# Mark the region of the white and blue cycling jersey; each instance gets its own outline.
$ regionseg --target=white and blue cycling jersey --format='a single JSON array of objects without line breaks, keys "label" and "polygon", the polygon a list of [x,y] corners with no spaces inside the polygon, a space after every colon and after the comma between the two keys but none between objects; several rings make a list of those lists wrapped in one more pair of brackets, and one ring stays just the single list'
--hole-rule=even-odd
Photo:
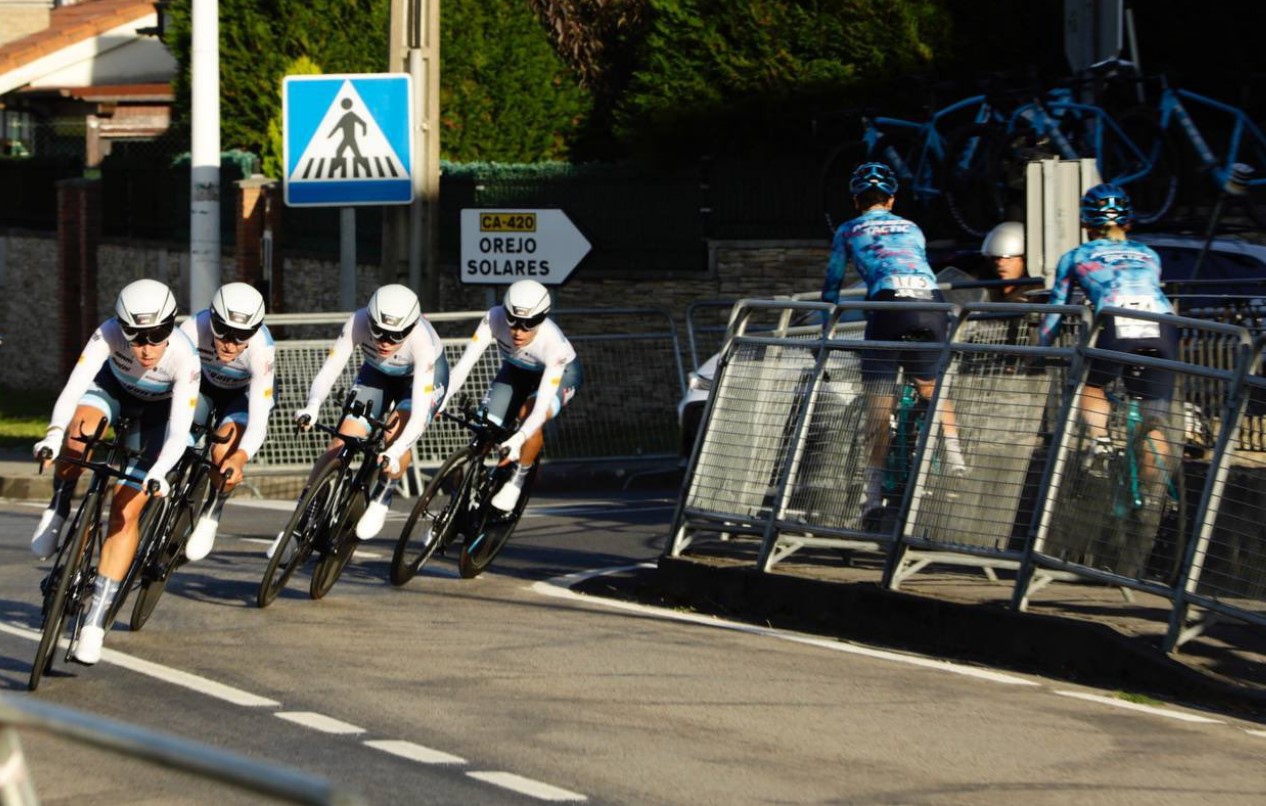
[{"label": "white and blue cycling jersey", "polygon": [[[210,324],[210,309],[205,309],[182,323],[180,329],[195,345],[200,359],[203,385],[211,388],[204,390],[214,401],[218,410],[223,405],[221,421],[230,420],[245,427],[238,447],[249,459],[254,457],[265,439],[268,418],[273,404],[276,344],[266,325],[261,325],[246,343],[245,349],[229,362],[221,360],[216,350]],[[230,402],[230,398],[237,398],[237,392],[245,396],[245,411],[241,411],[240,399]],[[225,390],[235,393],[230,397],[213,390]]]},{"label": "white and blue cycling jersey", "polygon": [[[1161,269],[1159,256],[1149,247],[1136,241],[1127,240],[1097,239],[1081,244],[1063,255],[1058,265],[1050,299],[1050,304],[1066,304],[1074,284],[1081,288],[1096,312],[1108,306],[1162,313],[1173,313],[1173,307],[1160,286]],[[1044,319],[1040,331],[1041,345],[1051,344],[1063,319],[1060,314],[1050,314]]]},{"label": "white and blue cycling jersey", "polygon": [[932,301],[936,287],[936,278],[927,261],[925,237],[917,224],[881,208],[873,208],[840,226],[836,231],[821,298],[825,302],[837,303],[847,266],[851,262],[867,286],[867,299],[874,299],[881,291],[892,291],[891,298]]}]

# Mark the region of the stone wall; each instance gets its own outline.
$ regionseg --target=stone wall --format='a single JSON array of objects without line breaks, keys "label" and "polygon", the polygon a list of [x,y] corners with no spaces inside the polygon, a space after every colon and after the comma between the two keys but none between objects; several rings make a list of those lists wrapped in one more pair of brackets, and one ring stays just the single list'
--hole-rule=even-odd
[{"label": "stone wall", "polygon": [[[635,278],[587,277],[582,266],[566,285],[553,289],[557,308],[665,308],[681,325],[690,302],[813,291],[820,289],[830,245],[824,240],[820,243],[799,241],[742,241],[709,243],[709,270],[697,273],[665,273]],[[56,340],[49,325],[51,301],[59,299],[57,238],[54,234],[12,233],[0,236],[0,333],[5,338],[0,350],[0,387],[56,390],[64,380],[58,371]],[[174,244],[105,241],[97,248],[98,275],[95,319],[109,318],[117,290],[131,280],[149,277],[168,283],[182,302],[188,299],[188,250]],[[338,260],[283,256],[282,293],[287,312],[338,310]],[[499,297],[500,287],[459,284],[456,265],[443,267],[439,305],[423,300],[424,311],[482,310]],[[357,267],[357,304],[362,306],[380,282],[377,265],[362,265]],[[237,280],[236,262],[227,254],[221,264],[222,282]]]}]

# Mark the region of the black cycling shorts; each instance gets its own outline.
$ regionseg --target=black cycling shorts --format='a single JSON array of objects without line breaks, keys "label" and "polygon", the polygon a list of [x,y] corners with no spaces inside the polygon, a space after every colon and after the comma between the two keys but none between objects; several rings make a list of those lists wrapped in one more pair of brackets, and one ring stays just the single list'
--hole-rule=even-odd
[{"label": "black cycling shorts", "polygon": [[[892,309],[868,311],[864,338],[868,341],[889,341],[946,342],[948,319],[945,311]],[[862,349],[861,354],[861,372],[864,383],[895,377],[898,367],[914,378],[925,381],[933,380],[937,377],[942,351],[929,349],[913,350]],[[892,301],[898,299],[893,290],[883,290],[872,297],[872,301]],[[944,302],[944,297],[937,289],[928,302]]]}]

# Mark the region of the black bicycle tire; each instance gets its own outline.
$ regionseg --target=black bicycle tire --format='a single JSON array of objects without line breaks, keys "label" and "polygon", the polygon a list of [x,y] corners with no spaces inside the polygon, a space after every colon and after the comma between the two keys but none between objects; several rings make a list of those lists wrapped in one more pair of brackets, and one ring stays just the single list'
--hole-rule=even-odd
[{"label": "black bicycle tire", "polygon": [[1119,181],[1124,177],[1141,169],[1136,157],[1128,147],[1109,138],[1105,141],[1105,152],[1098,155],[1097,164],[1103,181],[1120,184],[1130,195],[1136,222],[1141,225],[1150,225],[1163,220],[1172,208],[1180,193],[1181,179],[1174,147],[1156,122],[1154,110],[1140,106],[1124,113],[1115,120],[1126,136],[1152,163],[1146,174],[1127,182]]},{"label": "black bicycle tire", "polygon": [[342,513],[338,519],[332,536],[330,549],[323,554],[313,569],[309,589],[310,598],[317,601],[327,595],[344,571],[354,553],[359,540],[355,533],[356,524],[367,505],[367,492],[363,486],[357,485],[349,494],[341,505]]},{"label": "black bicycle tire", "polygon": [[[198,500],[197,489],[191,501],[178,503],[179,509],[172,518],[171,525],[166,531],[161,545],[142,570],[136,598],[128,625],[132,631],[138,631],[144,627],[165,590],[170,576],[181,563],[185,543],[195,521],[192,501]],[[156,564],[159,569],[156,576],[150,571]]]},{"label": "black bicycle tire", "polygon": [[870,152],[865,142],[859,140],[845,143],[832,149],[822,163],[818,177],[818,189],[819,209],[829,237],[833,237],[836,230],[840,225],[856,215],[848,185],[849,177],[858,164],[870,156]]},{"label": "black bicycle tire", "polygon": [[163,536],[154,534],[152,530],[163,526],[172,507],[175,506],[174,501],[157,499],[148,503],[142,514],[140,526],[140,536],[137,550],[120,584],[117,594],[106,614],[105,627],[107,632],[111,629],[133,590],[138,587],[145,567],[163,540]]},{"label": "black bicycle tire", "polygon": [[[986,124],[972,124],[956,131],[948,140],[947,155],[943,165],[943,185],[946,207],[954,223],[964,234],[974,237],[984,237],[1006,214],[1007,201],[1004,162],[1009,156],[1009,143],[1007,137],[994,126]],[[970,142],[973,149],[969,160],[964,154]]]},{"label": "black bicycle tire", "polygon": [[[459,573],[463,579],[470,579],[479,575],[487,568],[503,549],[517,525],[529,499],[539,468],[539,461],[530,468],[528,476],[524,481],[519,498],[514,509],[509,516],[496,522],[495,527],[497,531],[486,540],[482,541],[477,551],[470,550],[473,544],[480,541],[478,536],[463,543],[458,559]],[[491,504],[486,499],[481,506],[481,511],[478,517],[480,533],[487,535]]]},{"label": "black bicycle tire", "polygon": [[450,484],[449,490],[455,488],[450,483],[450,476],[471,467],[472,453],[467,449],[462,449],[449,456],[428,482],[406,521],[395,546],[390,572],[390,580],[394,586],[403,586],[418,573],[439,547],[449,542],[455,521],[452,517],[454,503],[460,499],[463,478],[459,478],[456,488],[437,517],[432,517],[429,522],[433,523],[443,518],[443,522],[431,541],[423,546],[415,560],[408,557],[409,543],[420,519],[429,512],[430,504],[444,488],[445,484]]},{"label": "black bicycle tire", "polygon": [[314,514],[325,519],[327,502],[323,502],[315,514],[312,506],[319,495],[332,492],[345,468],[339,461],[332,461],[320,470],[300,499],[285,527],[283,539],[279,541],[268,563],[257,593],[257,605],[262,609],[274,601],[295,571],[306,561],[312,550],[315,536],[311,536],[301,542],[292,556],[283,564],[282,560],[286,558],[288,544],[295,539],[295,530],[308,528],[307,520]]},{"label": "black bicycle tire", "polygon": [[52,668],[53,655],[65,628],[67,598],[71,582],[85,558],[85,542],[92,539],[93,530],[100,528],[98,506],[101,494],[93,491],[88,493],[81,505],[77,527],[71,540],[66,542],[59,553],[50,574],[55,574],[62,567],[50,601],[45,593],[46,606],[43,621],[41,637],[33,663],[28,683],[28,690],[36,691],[44,673]]}]

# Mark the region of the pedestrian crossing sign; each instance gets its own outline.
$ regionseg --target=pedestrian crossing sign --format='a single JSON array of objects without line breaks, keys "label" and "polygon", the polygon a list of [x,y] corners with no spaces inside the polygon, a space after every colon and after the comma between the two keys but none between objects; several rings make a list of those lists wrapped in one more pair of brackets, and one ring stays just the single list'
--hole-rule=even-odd
[{"label": "pedestrian crossing sign", "polygon": [[284,195],[287,206],[339,206],[409,204],[413,201],[413,95],[410,75],[393,74],[295,75],[283,79]]}]

